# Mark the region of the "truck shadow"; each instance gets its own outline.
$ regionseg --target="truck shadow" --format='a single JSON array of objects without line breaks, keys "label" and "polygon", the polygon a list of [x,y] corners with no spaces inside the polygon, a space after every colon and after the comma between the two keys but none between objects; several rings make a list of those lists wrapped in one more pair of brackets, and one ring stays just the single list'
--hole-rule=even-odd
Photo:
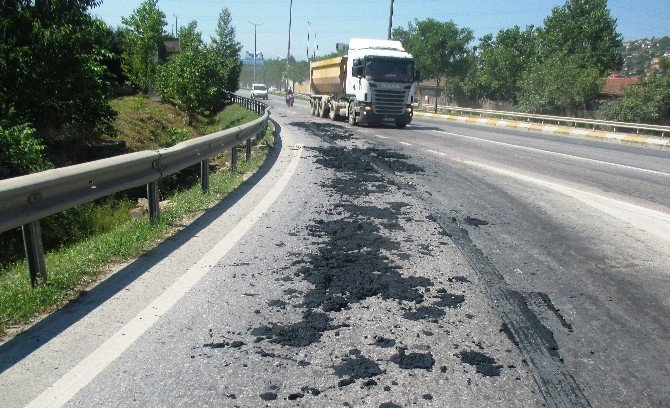
[{"label": "truck shadow", "polygon": [[[184,229],[138,258],[60,309],[54,312],[4,344],[0,345],[0,373],[4,372],[79,321],[115,295],[123,290],[146,272],[203,230],[233,206],[267,174],[276,162],[283,147],[280,135],[282,127],[272,119],[275,129],[275,147],[259,170],[230,195],[218,204],[203,214]],[[153,299],[147,299],[147,304]]]}]

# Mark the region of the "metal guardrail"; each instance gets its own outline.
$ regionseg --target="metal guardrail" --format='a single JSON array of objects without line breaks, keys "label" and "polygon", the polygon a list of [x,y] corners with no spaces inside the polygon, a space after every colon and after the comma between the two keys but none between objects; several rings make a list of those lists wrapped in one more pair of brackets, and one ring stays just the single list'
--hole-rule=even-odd
[{"label": "metal guardrail", "polygon": [[236,147],[246,142],[246,159],[250,160],[251,140],[254,136],[260,137],[266,129],[270,113],[266,104],[229,93],[231,101],[259,114],[261,118],[244,125],[186,141],[165,149],[138,152],[4,180],[0,180],[0,233],[21,226],[32,285],[36,286],[38,278],[46,282],[46,271],[41,240],[39,220],[45,217],[93,200],[146,184],[149,204],[149,216],[152,222],[157,222],[160,216],[158,180],[191,166],[200,163],[202,191],[207,192],[209,188],[209,158],[232,148],[232,167],[236,167]]},{"label": "metal guardrail", "polygon": [[[442,106],[438,105],[438,111],[456,113],[464,113],[490,117],[497,117],[515,119],[521,119],[525,121],[538,121],[543,124],[546,122],[575,126],[579,125],[609,129],[616,133],[618,129],[627,129],[632,130],[637,134],[644,132],[654,133],[663,137],[670,134],[670,126],[663,126],[648,124],[640,124],[625,122],[620,122],[581,118],[531,114],[515,112],[488,110],[467,108],[451,106]],[[419,106],[416,102],[414,105]]]}]

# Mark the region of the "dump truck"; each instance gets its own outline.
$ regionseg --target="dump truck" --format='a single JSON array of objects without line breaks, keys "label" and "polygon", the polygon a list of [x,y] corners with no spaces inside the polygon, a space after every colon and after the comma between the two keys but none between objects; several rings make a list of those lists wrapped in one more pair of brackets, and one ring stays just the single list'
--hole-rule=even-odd
[{"label": "dump truck", "polygon": [[310,63],[310,100],[311,114],[322,118],[329,117],[333,120],[346,117],[351,125],[392,123],[398,128],[404,128],[412,121],[413,115],[412,103],[414,102],[415,82],[419,81],[419,73],[415,70],[413,56],[406,52],[399,41],[354,38],[350,40],[346,55]]}]

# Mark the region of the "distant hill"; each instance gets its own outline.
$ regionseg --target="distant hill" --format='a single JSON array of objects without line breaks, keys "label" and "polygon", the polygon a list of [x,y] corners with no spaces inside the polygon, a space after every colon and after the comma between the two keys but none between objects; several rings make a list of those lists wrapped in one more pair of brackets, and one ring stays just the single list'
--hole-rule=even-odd
[{"label": "distant hill", "polygon": [[622,53],[624,57],[624,64],[623,68],[620,72],[621,76],[626,76],[643,75],[647,73],[650,68],[653,59],[659,57],[665,56],[670,57],[670,36],[665,36],[660,38],[642,39],[625,42],[622,48]]}]

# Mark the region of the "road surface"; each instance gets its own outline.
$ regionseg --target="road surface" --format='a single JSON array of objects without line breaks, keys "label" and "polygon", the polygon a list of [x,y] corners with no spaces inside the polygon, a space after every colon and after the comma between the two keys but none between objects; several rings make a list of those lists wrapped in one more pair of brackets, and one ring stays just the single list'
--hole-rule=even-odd
[{"label": "road surface", "polygon": [[526,407],[531,406],[670,407],[670,151],[582,139],[418,119],[402,131],[387,127],[359,127],[310,117],[304,100],[289,108],[274,96],[269,103],[279,131],[277,149],[266,165],[241,190],[149,254],[125,266],[79,299],[0,348],[0,406],[18,406],[359,406],[390,407],[401,406]]}]

